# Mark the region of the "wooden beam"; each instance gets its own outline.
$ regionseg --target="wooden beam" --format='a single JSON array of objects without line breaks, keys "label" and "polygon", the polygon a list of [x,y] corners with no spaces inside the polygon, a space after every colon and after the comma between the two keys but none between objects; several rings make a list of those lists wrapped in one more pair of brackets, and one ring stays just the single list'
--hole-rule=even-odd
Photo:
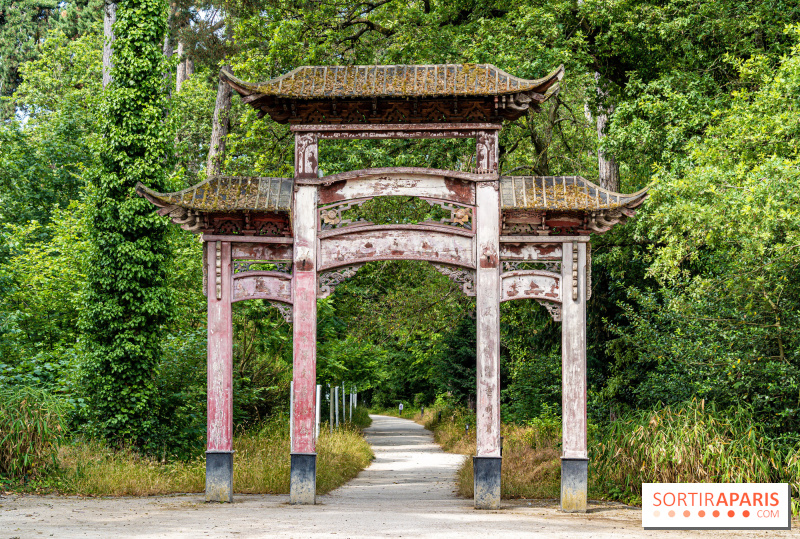
[{"label": "wooden beam", "polygon": [[561,275],[541,270],[520,270],[501,274],[502,286],[501,302],[520,299],[537,299],[560,303],[562,299]]},{"label": "wooden beam", "polygon": [[475,267],[474,243],[471,235],[464,235],[460,232],[446,231],[432,227],[421,226],[416,229],[409,228],[397,229],[380,227],[376,230],[354,231],[348,234],[322,238],[319,241],[319,269],[324,270],[342,266],[380,260],[418,260],[448,264],[471,268]]}]

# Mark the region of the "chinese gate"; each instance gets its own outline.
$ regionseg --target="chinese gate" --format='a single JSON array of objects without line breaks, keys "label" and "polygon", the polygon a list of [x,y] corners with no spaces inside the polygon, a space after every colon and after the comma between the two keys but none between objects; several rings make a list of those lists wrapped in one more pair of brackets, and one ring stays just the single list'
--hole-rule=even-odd
[{"label": "chinese gate", "polygon": [[[501,456],[500,451],[499,308],[502,301],[530,299],[540,302],[562,326],[563,450],[562,454],[561,505],[563,511],[587,510],[586,330],[585,305],[591,290],[590,233],[602,233],[631,216],[647,195],[646,190],[630,195],[609,192],[579,177],[500,176],[498,172],[498,135],[504,120],[512,121],[555,94],[564,68],[538,80],[520,80],[490,65],[303,67],[264,83],[244,83],[223,70],[221,77],[254,109],[280,123],[289,123],[295,139],[294,178],[215,176],[180,192],[161,194],[139,185],[137,191],[183,228],[204,235],[204,290],[208,299],[208,421],[206,463],[206,500],[233,501],[232,398],[232,302],[259,298],[275,304],[293,324],[293,393],[290,501],[296,504],[315,504],[316,472],[316,303],[369,260],[426,260],[477,298],[477,453],[473,458],[476,508],[498,508],[500,501]],[[472,138],[476,143],[474,172],[415,168],[369,169],[319,177],[318,146],[321,139],[384,139]],[[434,223],[379,225],[348,217],[348,211],[377,196],[413,196],[450,213]],[[243,262],[270,262],[275,271],[250,271]]]}]

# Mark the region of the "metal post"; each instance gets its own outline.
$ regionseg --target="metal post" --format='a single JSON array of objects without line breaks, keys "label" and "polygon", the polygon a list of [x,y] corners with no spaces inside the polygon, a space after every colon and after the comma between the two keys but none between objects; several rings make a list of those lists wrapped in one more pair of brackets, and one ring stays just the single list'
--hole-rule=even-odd
[{"label": "metal post", "polygon": [[[501,460],[500,451],[500,375],[499,371],[500,337],[499,312],[501,287],[499,253],[500,215],[500,201],[498,180],[490,182],[481,182],[476,185],[477,265],[476,271],[477,317],[477,453],[473,460],[474,482],[474,506],[480,509],[497,509],[500,505]],[[476,136],[478,173],[494,173],[497,169],[497,132],[483,131]]]},{"label": "metal post", "polygon": [[206,501],[233,502],[233,476],[232,423],[233,402],[232,393],[232,324],[231,301],[232,274],[231,267],[231,243],[218,241],[206,243],[206,260],[209,283],[207,290],[208,312],[207,387],[207,427],[206,482],[205,493]]},{"label": "metal post", "polygon": [[294,415],[294,382],[290,380],[290,419],[289,423],[290,431],[290,447],[293,447],[294,439],[294,423],[293,419]]},{"label": "metal post", "polygon": [[316,387],[316,421],[315,436],[318,440],[320,429],[321,407],[321,394],[322,386],[318,384]]},{"label": "metal post", "polygon": [[582,242],[563,242],[562,272],[562,409],[561,510],[567,512],[585,512],[587,508],[588,482],[588,462],[586,396],[586,260],[586,244]]},{"label": "metal post", "polygon": [[334,419],[334,408],[333,389],[331,385],[332,384],[328,384],[328,393],[329,415],[329,430],[332,434],[333,431]]},{"label": "metal post", "polygon": [[335,413],[335,425],[338,429],[339,427],[339,394],[338,396],[339,390],[338,392],[339,388],[337,385],[334,390]]}]

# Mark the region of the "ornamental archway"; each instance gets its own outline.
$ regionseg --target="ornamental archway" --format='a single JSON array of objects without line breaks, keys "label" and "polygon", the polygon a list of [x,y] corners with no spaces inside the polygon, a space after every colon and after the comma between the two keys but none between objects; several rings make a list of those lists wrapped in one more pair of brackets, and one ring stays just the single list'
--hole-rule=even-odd
[{"label": "ornamental archway", "polygon": [[[316,302],[366,262],[377,260],[426,260],[460,284],[468,294],[477,296],[477,454],[473,457],[476,508],[498,508],[500,501],[500,469],[499,305],[504,301],[531,299],[542,303],[562,325],[563,438],[561,504],[563,511],[586,511],[588,458],[586,428],[586,301],[591,289],[589,235],[604,232],[631,215],[647,196],[646,190],[630,195],[609,192],[579,177],[499,176],[498,171],[498,136],[503,120],[513,120],[556,93],[563,67],[540,80],[520,80],[490,65],[303,67],[265,83],[244,83],[223,70],[221,75],[259,114],[290,125],[295,137],[295,178],[214,177],[181,192],[162,194],[137,185],[137,191],[183,228],[203,235],[205,262],[204,288],[208,299],[208,438],[206,458],[206,500],[233,501],[231,303],[256,297],[275,303],[293,323],[293,394],[290,501],[297,504],[315,504]],[[367,169],[319,178],[318,145],[320,139],[384,139],[388,138],[472,138],[476,141],[475,172],[412,168]],[[446,211],[438,222],[383,225],[347,218],[348,209],[380,196],[415,196]],[[274,270],[250,270],[252,263],[271,263]]]}]

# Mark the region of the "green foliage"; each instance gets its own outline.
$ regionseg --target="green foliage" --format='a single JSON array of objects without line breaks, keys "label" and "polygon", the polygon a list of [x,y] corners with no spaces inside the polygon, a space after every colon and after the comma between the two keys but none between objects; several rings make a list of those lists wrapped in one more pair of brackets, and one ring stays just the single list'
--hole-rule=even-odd
[{"label": "green foliage", "polygon": [[163,117],[165,113],[164,62],[161,47],[166,26],[166,5],[155,0],[128,0],[118,4],[112,75],[113,80],[104,93],[102,167],[93,174],[94,187],[90,263],[87,270],[88,284],[85,300],[84,322],[88,337],[89,353],[85,370],[85,382],[97,431],[113,442],[128,441],[140,447],[148,446],[155,426],[154,411],[163,326],[169,320],[170,294],[166,286],[170,256],[165,219],[154,214],[149,202],[135,195],[134,188],[138,181],[158,190],[164,188],[165,166],[170,150]]},{"label": "green foliage", "polygon": [[[20,68],[25,62],[37,57],[42,39],[49,24],[49,20],[57,6],[57,2],[50,0],[25,0],[19,1],[3,0],[0,4],[0,96],[5,97],[12,95],[20,81]],[[3,113],[0,117],[4,118],[13,114],[13,107],[3,106]]]},{"label": "green foliage", "polygon": [[619,493],[632,493],[641,496],[641,482],[688,483],[713,482],[726,483],[789,482],[795,495],[800,487],[800,445],[790,448],[776,444],[767,437],[754,419],[752,407],[741,405],[728,409],[719,409],[702,401],[693,400],[673,407],[658,408],[652,411],[637,411],[614,422],[600,435],[592,450],[592,473],[596,480]]},{"label": "green foliage", "polygon": [[727,407],[748,402],[769,435],[796,440],[800,419],[797,396],[800,392],[800,363],[798,273],[800,179],[797,139],[800,117],[794,105],[800,96],[800,49],[796,46],[772,74],[758,71],[759,58],[741,65],[742,72],[758,78],[761,86],[756,90],[733,92],[729,109],[715,112],[715,124],[706,131],[705,139],[689,143],[686,161],[673,170],[661,169],[649,204],[635,231],[638,236],[653,243],[652,248],[641,255],[652,284],[646,287],[628,287],[623,319],[611,325],[618,336],[608,347],[616,362],[604,394],[635,407],[652,407],[658,402],[679,402],[697,395]]},{"label": "green foliage", "polygon": [[46,391],[24,386],[0,389],[0,477],[15,479],[22,479],[28,475],[44,475],[53,469],[58,446],[65,433],[64,417],[67,409],[66,403]]}]

